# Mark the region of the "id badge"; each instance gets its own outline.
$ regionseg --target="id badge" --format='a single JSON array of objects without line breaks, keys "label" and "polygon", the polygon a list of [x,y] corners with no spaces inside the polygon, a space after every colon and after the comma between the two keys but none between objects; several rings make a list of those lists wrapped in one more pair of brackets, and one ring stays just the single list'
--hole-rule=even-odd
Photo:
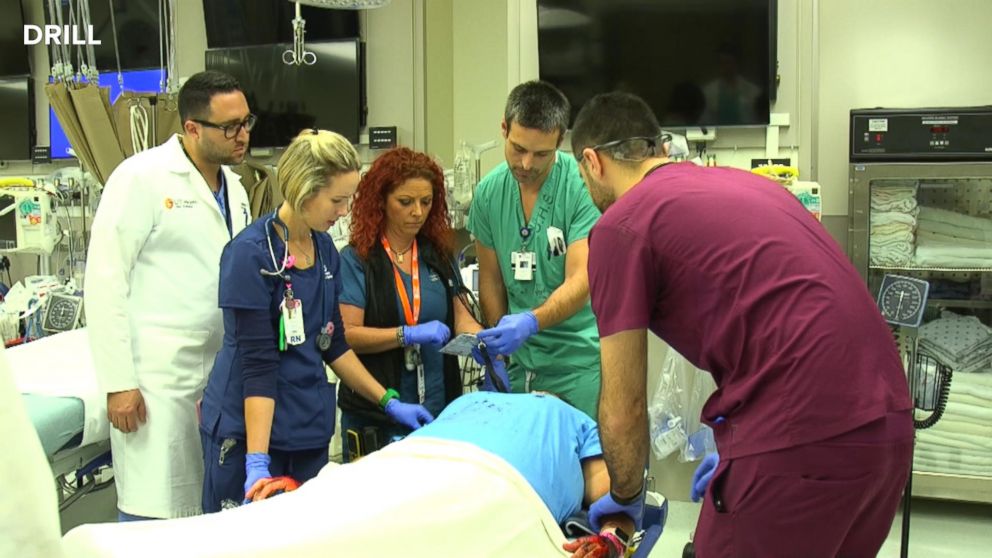
[{"label": "id badge", "polygon": [[534,252],[511,252],[511,265],[514,270],[514,279],[517,281],[529,281],[533,280],[533,276],[536,260]]},{"label": "id badge", "polygon": [[424,404],[426,392],[425,377],[425,369],[423,363],[419,362],[416,367],[417,379],[417,389],[419,402],[421,405]]},{"label": "id badge", "polygon": [[281,304],[282,317],[284,326],[284,332],[286,343],[290,345],[299,345],[305,342],[306,338],[304,327],[302,301],[295,299],[288,299]]},{"label": "id badge", "polygon": [[412,372],[416,370],[421,361],[419,349],[419,345],[413,345],[405,348],[404,351],[404,362],[406,370]]},{"label": "id badge", "polygon": [[548,250],[548,257],[559,257],[565,255],[567,251],[567,247],[563,231],[559,228],[551,226],[547,228]]}]

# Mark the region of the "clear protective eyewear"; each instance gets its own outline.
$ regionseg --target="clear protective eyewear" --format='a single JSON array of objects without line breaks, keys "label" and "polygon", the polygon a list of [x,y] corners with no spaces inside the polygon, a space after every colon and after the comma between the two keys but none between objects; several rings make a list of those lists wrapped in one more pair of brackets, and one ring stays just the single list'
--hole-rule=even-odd
[{"label": "clear protective eyewear", "polygon": [[241,122],[225,125],[216,124],[208,121],[196,119],[191,120],[205,127],[217,129],[222,131],[226,139],[235,139],[243,127],[249,134],[257,122],[257,117],[253,114],[249,114],[247,118]]},{"label": "clear protective eyewear", "polygon": [[[652,156],[656,156],[658,152],[658,147],[673,140],[671,134],[664,132],[652,137],[644,136],[639,136],[615,140],[589,147],[594,151],[610,151],[612,159],[627,161],[640,161]],[[577,164],[581,164],[584,158],[583,153],[585,148],[576,155]],[[629,145],[633,142],[643,142],[643,149],[634,149],[635,145]],[[632,153],[645,153],[640,156],[631,156]]]}]

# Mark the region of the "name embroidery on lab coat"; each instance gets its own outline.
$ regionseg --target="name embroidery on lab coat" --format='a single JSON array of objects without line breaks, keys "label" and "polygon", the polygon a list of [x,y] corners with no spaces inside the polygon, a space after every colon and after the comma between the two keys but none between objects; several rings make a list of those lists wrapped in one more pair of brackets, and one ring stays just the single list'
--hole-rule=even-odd
[{"label": "name embroidery on lab coat", "polygon": [[197,200],[192,199],[170,198],[164,198],[164,206],[166,210],[179,209],[191,209],[197,206]]}]

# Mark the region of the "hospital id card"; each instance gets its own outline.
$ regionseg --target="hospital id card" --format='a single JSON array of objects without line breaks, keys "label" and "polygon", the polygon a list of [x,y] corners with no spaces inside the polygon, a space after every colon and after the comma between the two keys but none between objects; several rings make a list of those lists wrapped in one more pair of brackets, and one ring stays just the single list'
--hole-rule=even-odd
[{"label": "hospital id card", "polygon": [[295,299],[287,299],[281,304],[282,317],[285,340],[288,345],[300,345],[305,342],[306,338],[304,327],[302,301]]},{"label": "hospital id card", "polygon": [[467,356],[471,354],[473,348],[477,347],[479,342],[475,334],[464,333],[457,336],[439,350],[441,353],[460,356]]}]

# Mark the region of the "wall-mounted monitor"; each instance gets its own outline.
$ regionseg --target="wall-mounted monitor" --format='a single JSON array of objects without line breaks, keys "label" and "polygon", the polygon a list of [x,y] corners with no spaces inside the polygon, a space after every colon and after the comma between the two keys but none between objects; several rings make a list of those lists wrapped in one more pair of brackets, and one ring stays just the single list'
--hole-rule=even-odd
[{"label": "wall-mounted monitor", "polygon": [[540,77],[561,88],[573,105],[572,118],[587,100],[598,93],[620,90],[640,95],[652,108],[664,127],[748,126],[766,125],[769,120],[769,104],[775,93],[777,0],[653,0],[649,2],[628,0],[538,0],[538,28]]},{"label": "wall-mounted monitor", "polygon": [[[116,27],[118,48],[122,69],[138,69],[160,66],[159,0],[89,0],[90,18],[94,33],[94,38],[100,40],[102,44],[94,46],[97,69],[101,71],[116,70],[117,66],[113,31]],[[69,24],[69,0],[57,0],[62,4],[63,24]],[[45,1],[46,23],[55,24],[47,3]],[[178,3],[180,10],[188,4],[184,1]],[[179,29],[179,41],[182,41],[182,29]],[[114,10],[113,19],[110,13],[111,4]],[[78,62],[73,58],[73,65]]]},{"label": "wall-mounted monitor", "polygon": [[[292,42],[294,37],[292,21],[295,17],[295,3],[285,0],[202,0],[208,48],[222,48]],[[301,15],[305,22],[305,41],[312,42],[357,38],[360,36],[358,11],[320,8],[301,5]]]},{"label": "wall-mounted monitor", "polygon": [[[165,79],[159,68],[143,70],[134,70],[122,72],[124,88],[129,91],[146,93],[160,91],[160,81]],[[52,159],[72,158],[68,151],[70,144],[65,132],[51,107],[49,113],[49,133]],[[117,72],[101,72],[98,83],[102,87],[109,87],[112,105],[122,93]]]},{"label": "wall-mounted monitor", "polygon": [[305,48],[316,55],[316,64],[288,65],[283,62],[283,53],[292,47],[290,43],[223,49],[211,49],[206,52],[206,68],[227,73],[237,78],[244,89],[251,111],[258,116],[258,122],[252,131],[250,142],[252,147],[279,147],[287,145],[301,130],[314,127],[335,131],[357,144],[364,105],[362,97],[360,43],[356,40],[307,43]]},{"label": "wall-mounted monitor", "polygon": [[34,118],[33,85],[30,77],[0,79],[0,121],[4,124],[0,135],[0,160],[30,160],[32,148],[34,144]]}]

